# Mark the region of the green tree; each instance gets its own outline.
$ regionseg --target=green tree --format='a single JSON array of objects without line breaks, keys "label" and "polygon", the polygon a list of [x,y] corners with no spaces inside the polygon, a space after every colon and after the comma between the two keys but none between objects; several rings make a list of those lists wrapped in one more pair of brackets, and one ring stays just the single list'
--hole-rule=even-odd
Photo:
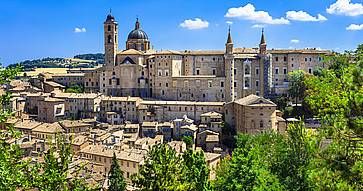
[{"label": "green tree", "polygon": [[238,135],[237,140],[236,147],[233,152],[232,157],[221,162],[221,164],[217,170],[217,175],[216,179],[213,183],[215,190],[235,191],[236,190],[284,190],[276,175],[272,174],[269,168],[269,162],[273,156],[268,155],[266,152],[271,151],[274,145],[278,144],[281,136],[275,133],[263,133],[258,135],[246,135],[242,134]]},{"label": "green tree", "polygon": [[196,191],[207,191],[212,189],[209,180],[209,170],[208,165],[207,165],[205,160],[204,153],[200,151],[201,152],[193,152],[193,150],[189,149],[182,156],[184,168],[184,174],[183,176],[188,184],[188,188],[185,190]]},{"label": "green tree", "polygon": [[193,142],[193,137],[191,136],[183,136],[182,139],[182,141],[186,144],[187,148],[191,148],[193,144],[194,140]]},{"label": "green tree", "polygon": [[333,190],[363,190],[363,170],[362,166],[363,156],[363,61],[363,47],[361,44],[356,51],[348,52],[341,54],[334,55],[328,58],[329,68],[322,71],[319,76],[312,76],[306,79],[305,82],[307,89],[306,94],[307,96],[305,100],[315,115],[321,118],[322,126],[320,133],[328,142],[318,155],[310,165],[311,169],[309,176],[312,187],[318,190],[330,189]]},{"label": "green tree", "polygon": [[132,181],[134,185],[138,187],[143,191],[152,191],[156,190],[163,191],[186,190],[187,184],[183,182],[183,177],[181,176],[183,173],[183,164],[180,156],[176,154],[176,151],[167,144],[160,144],[155,146],[149,151],[144,165],[140,167],[138,175],[132,177]]},{"label": "green tree", "polygon": [[301,70],[296,70],[298,71],[293,71],[288,74],[289,83],[289,87],[288,92],[290,97],[294,99],[295,99],[296,106],[297,104],[299,99],[302,99],[304,94],[305,88],[304,82],[305,76],[305,72]]},{"label": "green tree", "polygon": [[114,152],[112,160],[111,168],[109,172],[109,186],[108,190],[111,191],[124,191],[126,188],[126,183],[123,176],[123,173],[117,160],[116,155]]},{"label": "green tree", "polygon": [[65,91],[65,92],[70,93],[84,93],[84,87],[80,85],[75,85],[68,87]]},{"label": "green tree", "polygon": [[[29,161],[22,160],[22,153],[18,145],[9,143],[9,139],[10,140],[18,138],[20,134],[14,130],[12,126],[6,126],[6,131],[0,132],[0,190],[9,191],[14,191],[21,187],[28,187],[29,182],[27,176]],[[9,92],[2,90],[0,97],[0,123],[3,125],[12,114],[9,106],[11,95]],[[0,66],[0,85],[3,87],[10,83],[11,79],[12,81],[21,69],[18,67],[8,68],[4,68]]]}]

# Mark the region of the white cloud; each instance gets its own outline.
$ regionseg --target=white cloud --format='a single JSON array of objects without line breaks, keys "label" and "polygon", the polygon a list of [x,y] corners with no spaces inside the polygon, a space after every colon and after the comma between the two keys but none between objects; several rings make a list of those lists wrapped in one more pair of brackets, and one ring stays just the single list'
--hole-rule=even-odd
[{"label": "white cloud", "polygon": [[306,12],[302,11],[290,11],[286,12],[286,18],[290,20],[299,21],[312,22],[325,21],[328,19],[319,13],[317,17],[315,17],[311,15]]},{"label": "white cloud", "polygon": [[75,33],[82,33],[86,32],[86,28],[82,27],[84,28],[80,28],[76,27],[74,30]]},{"label": "white cloud", "polygon": [[266,26],[264,25],[258,24],[254,24],[254,26],[253,24],[251,28],[264,28]]},{"label": "white cloud", "polygon": [[301,41],[297,39],[293,39],[289,41],[291,42],[289,43],[297,44]]},{"label": "white cloud", "polygon": [[180,24],[181,27],[191,30],[196,30],[206,28],[208,28],[209,24],[210,23],[199,18],[195,18],[194,20],[192,19],[188,19],[184,21]]},{"label": "white cloud", "polygon": [[231,21],[226,21],[226,24],[231,25],[234,23]]},{"label": "white cloud", "polygon": [[330,7],[326,9],[327,13],[332,14],[350,16],[354,16],[363,15],[363,5],[359,3],[352,3],[351,0],[337,0],[334,4],[330,5]]},{"label": "white cloud", "polygon": [[262,11],[256,11],[255,7],[251,4],[247,4],[247,5],[235,8],[229,8],[226,14],[225,13],[225,17],[230,18],[237,18],[245,20],[249,20],[260,24],[290,24],[289,20],[286,19],[282,17],[280,18],[274,18],[270,16],[268,12]]},{"label": "white cloud", "polygon": [[363,30],[363,24],[352,24],[347,27],[346,26],[346,30],[354,31]]}]

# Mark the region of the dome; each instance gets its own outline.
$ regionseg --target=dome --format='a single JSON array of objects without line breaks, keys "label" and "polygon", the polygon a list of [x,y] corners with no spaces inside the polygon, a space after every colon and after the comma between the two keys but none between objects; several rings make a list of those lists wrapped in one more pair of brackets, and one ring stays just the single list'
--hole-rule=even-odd
[{"label": "dome", "polygon": [[140,29],[136,29],[132,31],[131,31],[128,36],[128,39],[148,39],[148,38],[147,34],[142,30]]},{"label": "dome", "polygon": [[140,28],[140,24],[138,20],[138,18],[135,24],[135,29],[130,32],[128,36],[128,39],[146,39],[147,41],[148,37],[147,34],[142,30]]}]

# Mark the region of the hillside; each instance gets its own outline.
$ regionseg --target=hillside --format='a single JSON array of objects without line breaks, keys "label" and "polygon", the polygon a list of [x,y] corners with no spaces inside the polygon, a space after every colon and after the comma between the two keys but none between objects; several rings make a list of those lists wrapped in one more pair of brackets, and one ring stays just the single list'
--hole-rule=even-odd
[{"label": "hillside", "polygon": [[33,70],[37,68],[76,68],[74,67],[81,68],[87,68],[94,67],[100,64],[103,64],[103,59],[104,55],[101,53],[98,53],[94,54],[83,54],[77,55],[72,58],[48,58],[50,57],[45,58],[32,60],[28,60],[13,64],[12,64],[7,67],[12,67],[17,65],[21,65],[24,69],[25,71],[29,71]]}]

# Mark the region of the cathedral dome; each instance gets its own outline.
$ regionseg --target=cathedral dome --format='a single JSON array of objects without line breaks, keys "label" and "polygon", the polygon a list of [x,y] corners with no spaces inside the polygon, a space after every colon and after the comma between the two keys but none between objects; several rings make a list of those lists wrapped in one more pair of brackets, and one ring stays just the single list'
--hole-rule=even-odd
[{"label": "cathedral dome", "polygon": [[146,39],[147,41],[148,37],[147,34],[142,30],[140,28],[140,24],[138,20],[138,18],[135,24],[135,29],[130,32],[128,36],[129,41],[131,39]]}]

